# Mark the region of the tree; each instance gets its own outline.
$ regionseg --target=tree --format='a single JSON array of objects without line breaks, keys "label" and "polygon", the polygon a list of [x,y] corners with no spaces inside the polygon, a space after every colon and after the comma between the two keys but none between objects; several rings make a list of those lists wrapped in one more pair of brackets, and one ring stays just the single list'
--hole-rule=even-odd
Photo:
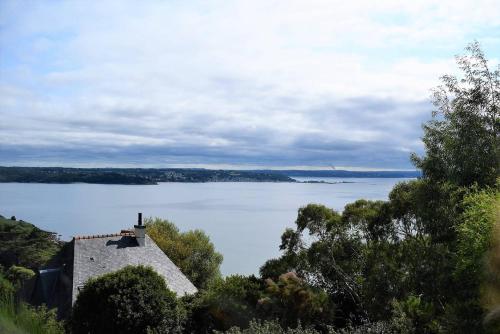
[{"label": "tree", "polygon": [[[487,319],[496,324],[500,323],[498,268],[490,264],[490,270],[484,274],[484,258],[491,246],[492,224],[491,202],[498,192],[496,184],[500,169],[500,69],[492,71],[477,42],[466,47],[466,55],[456,58],[462,75],[458,77],[448,75],[442,77],[443,84],[435,89],[432,97],[436,110],[431,121],[424,125],[425,156],[412,155],[412,160],[423,173],[422,178],[397,184],[389,195],[389,202],[360,200],[345,206],[342,215],[321,205],[311,204],[299,209],[295,229],[287,229],[282,235],[280,249],[284,252],[280,258],[267,261],[261,269],[261,276],[274,279],[285,271],[292,270],[314,288],[323,289],[336,304],[335,323],[337,328],[361,330],[365,324],[389,324],[397,332],[426,333],[446,332],[461,333],[479,333],[483,331],[480,298],[485,279],[490,293]],[[498,256],[490,256],[490,263],[498,263]]]},{"label": "tree", "polygon": [[[471,198],[477,198],[477,190],[494,188],[500,171],[500,69],[490,70],[487,60],[478,43],[474,42],[467,47],[465,55],[456,57],[461,76],[446,75],[442,77],[442,84],[434,89],[432,99],[436,109],[433,113],[433,119],[424,125],[425,157],[413,155],[412,159],[416,166],[422,169],[423,179],[396,186],[390,196],[398,229],[403,235],[402,245],[409,246],[402,251],[406,258],[403,264],[409,274],[406,280],[410,288],[408,292],[422,297],[422,302],[430,305],[439,324],[443,329],[452,332],[480,332],[482,312],[479,306],[479,296],[482,262],[491,234],[484,219],[477,214],[480,210],[471,203]],[[420,330],[431,324],[419,323]]]},{"label": "tree", "polygon": [[150,267],[138,266],[128,266],[120,270],[89,280],[79,294],[73,307],[71,319],[71,329],[73,333],[148,333],[152,331],[156,333],[177,333],[181,332],[184,314],[176,295],[168,289],[163,278]]},{"label": "tree", "polygon": [[[488,188],[488,190],[474,191],[464,197],[464,205],[463,222],[457,227],[457,260],[453,276],[456,281],[460,282],[461,289],[456,294],[456,300],[447,312],[455,318],[469,319],[465,325],[463,320],[458,322],[462,328],[480,328],[487,312],[494,308],[492,303],[498,295],[498,291],[491,288],[500,286],[499,268],[494,266],[488,266],[488,255],[493,259],[498,256],[493,256],[489,254],[495,254],[495,248],[496,238],[495,231],[500,225],[496,220],[499,216],[500,192]],[[498,319],[496,325],[500,324]]]},{"label": "tree", "polygon": [[424,135],[423,140],[427,154],[422,159],[413,154],[412,159],[417,167],[422,169],[424,177],[440,182],[447,181],[462,186],[469,186],[476,183],[482,186],[494,186],[500,170],[500,66],[495,70],[489,69],[487,60],[477,41],[467,46],[465,55],[456,57],[462,76],[445,75],[441,78],[443,83],[433,90],[433,102],[437,109],[433,113],[434,119],[424,125]]},{"label": "tree", "polygon": [[474,282],[476,284],[483,280],[485,266],[484,260],[485,256],[491,247],[493,240],[493,230],[495,226],[496,210],[496,203],[500,201],[500,193],[492,190],[484,190],[477,192],[473,192],[467,195],[464,199],[464,203],[463,222],[457,228],[458,237],[457,254],[457,266],[455,274]]},{"label": "tree", "polygon": [[253,276],[232,275],[222,279],[213,280],[206,289],[200,292],[193,311],[193,317],[197,322],[191,332],[202,333],[209,332],[214,329],[219,330],[227,330],[233,326],[237,326],[245,328],[253,318],[257,317],[257,304],[264,286],[262,281]]},{"label": "tree", "polygon": [[220,277],[220,268],[223,258],[221,254],[215,251],[215,248],[209,237],[201,230],[182,232],[171,222],[158,218],[147,218],[145,222],[147,234],[151,237],[162,250],[181,270],[191,281],[198,289],[205,289],[210,282]]},{"label": "tree", "polygon": [[382,241],[396,238],[395,232],[392,223],[392,213],[389,203],[382,201],[370,201],[362,199],[346,205],[342,214],[342,219],[344,223],[352,229],[354,233],[361,233],[366,240],[367,241]]},{"label": "tree", "polygon": [[[351,321],[360,321],[364,315],[361,307],[361,295],[360,278],[363,256],[363,237],[359,234],[353,234],[348,221],[343,219],[339,213],[322,205],[310,204],[299,209],[296,224],[296,229],[287,229],[283,234],[280,249],[284,251],[280,265],[268,262],[263,269],[269,270],[271,263],[273,268],[283,268],[287,265],[294,264],[293,270],[310,285],[326,292],[335,303],[337,307],[336,324],[341,326]],[[307,238],[302,235],[307,231],[309,235]]]},{"label": "tree", "polygon": [[295,328],[301,325],[314,325],[326,330],[326,325],[332,324],[335,317],[335,306],[326,293],[322,290],[313,288],[300,278],[293,271],[288,273],[283,274],[275,281],[271,279],[265,279],[266,286],[258,303],[259,314],[264,318],[271,320],[278,319],[282,327],[286,327]]}]

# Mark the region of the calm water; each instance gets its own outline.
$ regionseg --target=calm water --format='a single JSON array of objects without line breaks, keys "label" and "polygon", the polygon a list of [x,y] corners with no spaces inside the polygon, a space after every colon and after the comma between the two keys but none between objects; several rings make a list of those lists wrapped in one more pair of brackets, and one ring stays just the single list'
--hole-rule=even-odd
[{"label": "calm water", "polygon": [[96,185],[84,184],[38,184],[0,183],[0,215],[13,216],[31,222],[44,229],[60,233],[64,240],[76,235],[115,233],[136,223],[137,212],[142,212],[145,217],[149,216],[166,218],[174,222],[182,230],[201,228],[208,234],[219,252],[224,255],[222,270],[224,274],[240,273],[245,274],[258,273],[258,268],[268,259],[279,256],[280,236],[286,227],[293,227],[298,208],[309,203],[320,203],[340,211],[345,204],[360,198],[373,199],[386,199],[393,185],[404,179],[356,179],[322,178],[331,182],[346,181],[356,183],[324,184],[265,183],[165,183],[155,186]]}]

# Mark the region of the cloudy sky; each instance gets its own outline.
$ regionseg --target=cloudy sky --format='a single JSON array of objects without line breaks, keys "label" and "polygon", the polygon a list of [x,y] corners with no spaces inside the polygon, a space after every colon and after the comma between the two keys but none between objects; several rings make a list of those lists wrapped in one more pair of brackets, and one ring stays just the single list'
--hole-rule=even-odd
[{"label": "cloudy sky", "polygon": [[439,75],[455,72],[454,58],[473,38],[478,40],[493,63],[500,57],[500,1],[477,0],[473,1],[305,1],[227,1],[6,1],[0,2],[0,165],[133,166],[202,166],[277,167],[306,166],[318,168],[333,165],[341,167],[377,169],[410,169],[409,152],[422,152],[421,123],[430,117],[429,91],[439,82]]}]

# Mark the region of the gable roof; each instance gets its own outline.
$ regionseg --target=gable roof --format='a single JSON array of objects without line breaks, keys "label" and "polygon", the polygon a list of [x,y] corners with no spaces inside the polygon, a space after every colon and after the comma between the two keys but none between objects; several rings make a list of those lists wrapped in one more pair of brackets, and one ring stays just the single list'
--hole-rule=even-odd
[{"label": "gable roof", "polygon": [[72,303],[74,303],[79,291],[88,279],[121,269],[128,265],[139,265],[150,266],[165,279],[166,284],[168,288],[179,296],[196,293],[197,289],[184,275],[180,270],[163,252],[149,236],[145,235],[145,246],[139,246],[133,232],[129,231],[123,231],[119,234],[90,236],[82,237],[75,237],[73,241],[74,245],[72,295]]}]

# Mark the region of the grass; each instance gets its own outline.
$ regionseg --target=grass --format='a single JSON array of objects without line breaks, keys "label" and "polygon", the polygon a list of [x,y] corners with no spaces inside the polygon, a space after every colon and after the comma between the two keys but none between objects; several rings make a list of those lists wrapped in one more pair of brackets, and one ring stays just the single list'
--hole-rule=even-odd
[{"label": "grass", "polygon": [[11,298],[7,298],[7,299],[0,301],[0,333],[11,334],[60,334],[64,333],[62,324],[56,320],[55,313],[46,309],[45,307],[34,308],[24,303],[17,303]]}]

